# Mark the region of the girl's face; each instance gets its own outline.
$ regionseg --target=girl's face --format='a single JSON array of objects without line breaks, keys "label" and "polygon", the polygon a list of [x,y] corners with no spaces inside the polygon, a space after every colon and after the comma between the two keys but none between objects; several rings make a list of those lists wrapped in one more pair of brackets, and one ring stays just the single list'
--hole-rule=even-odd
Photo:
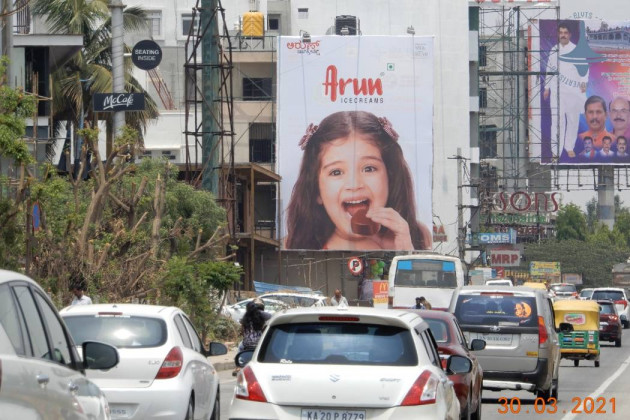
[{"label": "girl's face", "polygon": [[351,218],[359,209],[382,208],[388,201],[388,177],[385,165],[382,159],[381,151],[370,138],[362,134],[352,133],[349,136],[333,140],[324,144],[320,153],[320,167],[318,177],[319,192],[318,203],[324,207],[328,215],[336,227],[336,233],[347,238],[362,237],[351,232]]}]

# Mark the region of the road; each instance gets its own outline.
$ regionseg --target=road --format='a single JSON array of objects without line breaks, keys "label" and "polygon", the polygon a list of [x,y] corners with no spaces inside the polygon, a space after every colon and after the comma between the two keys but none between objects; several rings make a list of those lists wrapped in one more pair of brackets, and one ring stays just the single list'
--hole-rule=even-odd
[{"label": "road", "polygon": [[[601,363],[599,368],[594,367],[593,362],[586,361],[580,362],[580,367],[574,367],[572,361],[562,360],[560,375],[559,400],[555,407],[548,404],[542,405],[540,400],[536,406],[534,394],[523,391],[518,392],[510,391],[494,392],[484,391],[483,398],[482,419],[487,420],[503,420],[515,418],[574,420],[586,420],[605,419],[610,420],[630,418],[630,346],[630,330],[623,330],[627,338],[621,348],[606,344],[602,345]],[[221,419],[229,419],[229,407],[235,383],[235,379],[229,371],[224,371],[220,373],[221,383]],[[512,409],[508,406],[511,401]]]}]

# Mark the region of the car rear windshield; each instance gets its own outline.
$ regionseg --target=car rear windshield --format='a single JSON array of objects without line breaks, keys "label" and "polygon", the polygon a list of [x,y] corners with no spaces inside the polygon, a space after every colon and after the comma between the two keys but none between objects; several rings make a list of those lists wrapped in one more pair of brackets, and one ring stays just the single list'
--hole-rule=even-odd
[{"label": "car rear windshield", "polygon": [[285,363],[366,365],[416,366],[418,362],[415,345],[410,331],[401,327],[355,323],[317,323],[308,323],[283,324],[272,327],[262,343],[258,358],[260,363]]},{"label": "car rear windshield", "polygon": [[551,286],[550,289],[557,293],[559,292],[562,293],[572,293],[577,291],[575,286],[573,285],[554,285],[556,286]]},{"label": "car rear windshield", "polygon": [[610,300],[614,301],[619,300],[623,300],[624,296],[622,291],[606,290],[597,290],[593,292],[591,299],[596,300]]},{"label": "car rear windshield", "polygon": [[615,313],[614,304],[612,303],[606,303],[598,302],[600,306],[600,313],[605,314],[613,314]]},{"label": "car rear windshield", "polygon": [[459,295],[455,315],[461,324],[472,325],[509,326],[537,327],[538,322],[535,298],[502,294],[485,294],[481,295]]},{"label": "car rear windshield", "polygon": [[149,317],[98,315],[68,316],[63,318],[69,328],[75,343],[82,343],[86,341],[98,341],[107,343],[119,348],[147,348],[160,346],[166,342],[167,334],[166,325],[163,320]]}]

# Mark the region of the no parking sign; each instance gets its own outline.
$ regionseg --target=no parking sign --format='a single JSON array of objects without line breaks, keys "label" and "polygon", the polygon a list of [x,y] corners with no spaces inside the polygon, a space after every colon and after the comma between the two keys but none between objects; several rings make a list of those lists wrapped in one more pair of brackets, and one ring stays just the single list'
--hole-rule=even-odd
[{"label": "no parking sign", "polygon": [[352,257],[348,259],[347,265],[350,272],[355,276],[359,276],[363,271],[364,267],[362,258],[358,257]]}]

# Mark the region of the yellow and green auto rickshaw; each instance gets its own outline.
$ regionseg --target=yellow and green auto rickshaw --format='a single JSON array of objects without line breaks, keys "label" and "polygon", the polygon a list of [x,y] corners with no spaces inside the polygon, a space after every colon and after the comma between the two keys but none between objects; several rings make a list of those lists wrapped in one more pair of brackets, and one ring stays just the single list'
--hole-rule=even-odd
[{"label": "yellow and green auto rickshaw", "polygon": [[589,300],[560,300],[553,303],[556,327],[559,331],[558,336],[560,343],[561,357],[575,361],[573,366],[578,366],[580,360],[593,360],[595,367],[599,367],[600,348],[599,339],[599,318],[600,310],[597,302]]}]

